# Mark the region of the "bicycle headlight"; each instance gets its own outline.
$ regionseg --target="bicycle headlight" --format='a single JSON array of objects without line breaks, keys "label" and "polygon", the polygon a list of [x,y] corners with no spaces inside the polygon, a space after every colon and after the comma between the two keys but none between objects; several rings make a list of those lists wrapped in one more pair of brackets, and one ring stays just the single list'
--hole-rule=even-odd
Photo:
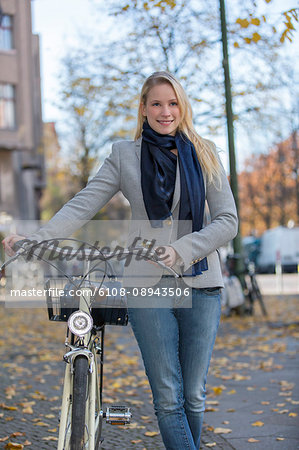
[{"label": "bicycle headlight", "polygon": [[93,320],[91,316],[85,312],[79,310],[71,314],[68,320],[68,326],[71,332],[75,335],[79,337],[82,337],[89,332],[92,328],[93,324]]}]

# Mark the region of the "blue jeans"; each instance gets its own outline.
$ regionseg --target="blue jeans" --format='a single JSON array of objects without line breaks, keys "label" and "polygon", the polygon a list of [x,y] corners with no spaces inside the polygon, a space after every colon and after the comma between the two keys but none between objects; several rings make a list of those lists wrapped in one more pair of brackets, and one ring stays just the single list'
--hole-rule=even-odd
[{"label": "blue jeans", "polygon": [[130,307],[130,298],[128,298],[129,314],[129,319],[143,358],[146,373],[152,390],[155,412],[164,444],[167,450],[174,450],[199,449],[201,431],[205,406],[205,388],[207,373],[219,323],[221,311],[219,289],[213,290],[192,288],[192,308],[186,308],[143,308]]}]

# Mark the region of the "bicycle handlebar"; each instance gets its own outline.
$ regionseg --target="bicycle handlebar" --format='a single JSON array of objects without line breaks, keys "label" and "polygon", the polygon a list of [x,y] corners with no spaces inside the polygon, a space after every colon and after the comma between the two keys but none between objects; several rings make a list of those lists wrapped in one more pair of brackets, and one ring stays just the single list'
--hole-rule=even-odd
[{"label": "bicycle handlebar", "polygon": [[[26,239],[18,241],[14,244],[13,249],[17,253],[1,265],[0,270],[1,272],[7,266],[21,256],[35,256],[39,259],[43,259],[34,253],[34,248],[39,248],[42,252],[43,257],[51,256],[53,259],[58,256],[66,256],[71,259],[78,256],[78,249],[62,248],[54,244],[55,241],[66,240],[65,238],[58,238],[56,239],[47,240],[37,243]],[[173,268],[165,265],[159,258],[156,252],[145,247],[139,247],[135,246],[135,247],[122,250],[122,254],[126,256],[138,253],[139,256],[143,256],[145,260],[149,260],[154,262],[162,268],[167,270],[176,278],[182,277]],[[90,246],[90,248],[84,250],[84,258],[87,262],[90,260],[92,254],[92,261],[106,261],[117,255],[113,252],[103,252],[95,246]],[[85,244],[90,245],[85,242],[79,241]],[[54,243],[51,245],[47,244],[50,242]],[[69,239],[75,241],[79,242],[73,239]]]}]

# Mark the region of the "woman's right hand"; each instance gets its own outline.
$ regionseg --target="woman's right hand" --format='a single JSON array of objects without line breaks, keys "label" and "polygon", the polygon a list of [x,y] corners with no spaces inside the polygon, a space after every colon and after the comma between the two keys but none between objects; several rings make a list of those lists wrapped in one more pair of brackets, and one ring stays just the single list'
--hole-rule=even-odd
[{"label": "woman's right hand", "polygon": [[21,236],[16,234],[13,234],[8,236],[2,240],[2,244],[7,255],[10,256],[14,256],[15,252],[16,253],[13,249],[14,244],[19,241],[27,238],[23,237],[25,236]]}]

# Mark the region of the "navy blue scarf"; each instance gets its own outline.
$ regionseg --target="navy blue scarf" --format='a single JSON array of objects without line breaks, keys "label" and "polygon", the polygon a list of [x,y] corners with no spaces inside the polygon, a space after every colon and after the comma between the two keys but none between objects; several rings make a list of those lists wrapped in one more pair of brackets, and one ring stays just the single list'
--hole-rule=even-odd
[{"label": "navy blue scarf", "polygon": [[[171,210],[175,185],[177,157],[170,150],[177,148],[178,151],[180,175],[180,201],[179,220],[180,221],[192,220],[192,231],[198,231],[202,228],[203,222],[205,199],[205,190],[203,176],[200,164],[193,144],[184,134],[177,132],[175,136],[158,134],[150,126],[146,120],[143,126],[141,156],[141,184],[146,211],[152,227],[163,227],[162,221],[171,215]],[[208,269],[207,260],[206,258],[192,266],[192,276],[196,276]],[[179,223],[178,239],[184,234]],[[183,275],[191,275],[188,272]]]}]

